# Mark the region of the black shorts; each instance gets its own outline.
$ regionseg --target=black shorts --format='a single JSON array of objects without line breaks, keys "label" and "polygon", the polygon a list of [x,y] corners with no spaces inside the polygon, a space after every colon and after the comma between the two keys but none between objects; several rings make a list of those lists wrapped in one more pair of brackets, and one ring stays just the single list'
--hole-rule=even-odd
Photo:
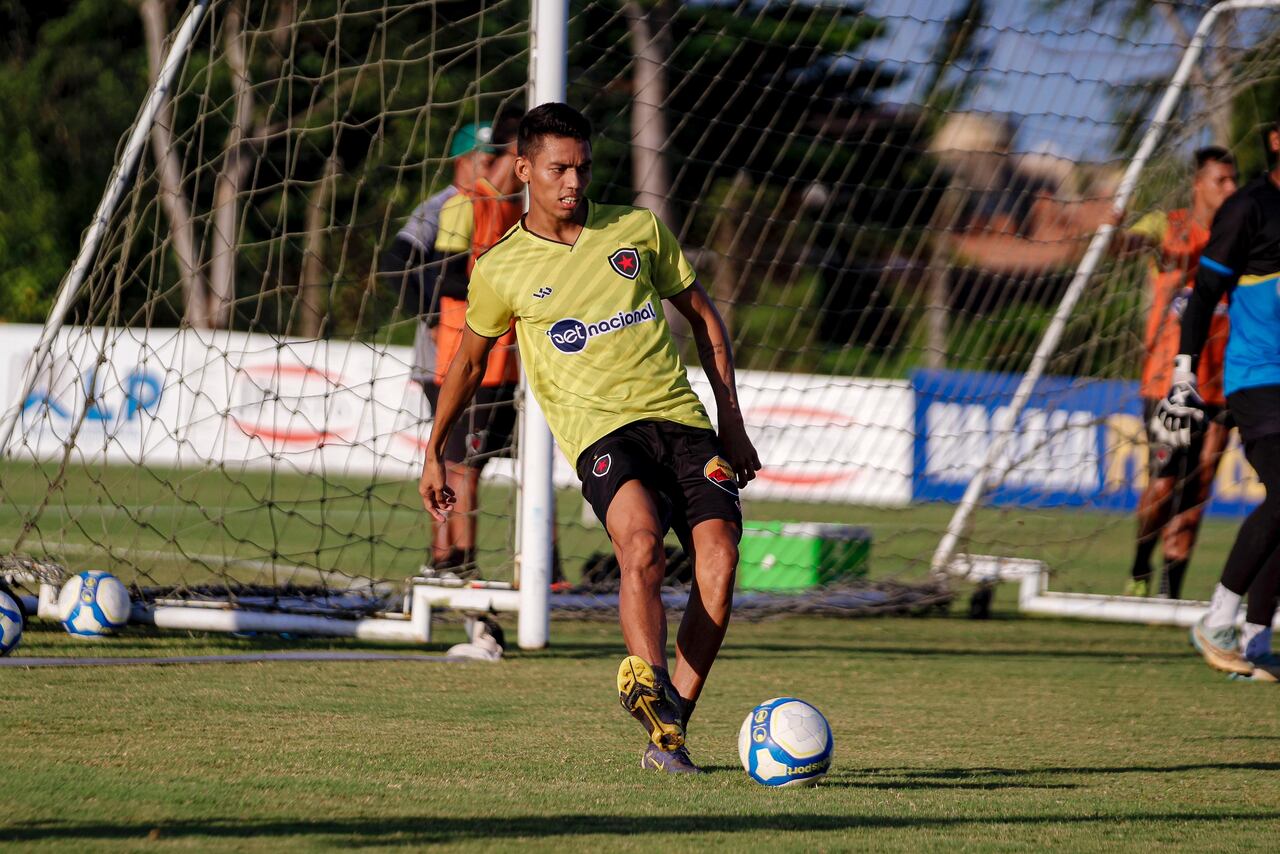
[{"label": "black shorts", "polygon": [[[514,400],[516,385],[507,384],[480,388],[472,402],[455,425],[445,444],[444,455],[445,462],[480,469],[490,459],[501,456],[511,456],[512,437],[516,419]],[[423,387],[434,414],[437,409],[440,386],[434,383],[424,381]]]},{"label": "black shorts", "polygon": [[687,550],[691,546],[689,534],[696,525],[715,518],[742,525],[741,505],[734,474],[725,460],[718,438],[713,430],[666,421],[645,420],[631,423],[606,435],[582,451],[577,461],[577,472],[582,482],[583,495],[604,525],[610,503],[620,488],[629,480],[639,480],[656,495],[663,530],[673,529]]},{"label": "black shorts", "polygon": [[[1191,436],[1191,444],[1185,448],[1172,448],[1157,442],[1151,431],[1151,422],[1160,399],[1143,397],[1144,425],[1147,432],[1149,475],[1150,479],[1173,478],[1185,478],[1198,469],[1203,447],[1205,430],[1193,430]],[[1205,408],[1206,424],[1214,422],[1225,424],[1229,429],[1232,425],[1230,409],[1207,404]]]},{"label": "black shorts", "polygon": [[1280,434],[1280,386],[1261,386],[1238,390],[1229,395],[1228,403],[1240,432],[1241,440],[1247,444],[1271,435]]}]

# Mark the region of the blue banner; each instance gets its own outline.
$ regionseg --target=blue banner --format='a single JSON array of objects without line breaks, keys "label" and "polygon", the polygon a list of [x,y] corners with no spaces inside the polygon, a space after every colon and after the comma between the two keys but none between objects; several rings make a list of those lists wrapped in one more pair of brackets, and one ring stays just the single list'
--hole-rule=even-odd
[{"label": "blue banner", "polygon": [[[1075,507],[1132,513],[1148,480],[1147,449],[1139,385],[1136,381],[1046,377],[1037,384],[999,463],[1009,471],[987,499],[998,506]],[[970,479],[982,466],[992,442],[1009,424],[1009,407],[1020,379],[1018,375],[926,370],[912,374],[915,403],[914,423],[913,500],[959,502]],[[1261,501],[1264,493],[1234,434],[1215,478],[1209,514],[1243,516]]]}]

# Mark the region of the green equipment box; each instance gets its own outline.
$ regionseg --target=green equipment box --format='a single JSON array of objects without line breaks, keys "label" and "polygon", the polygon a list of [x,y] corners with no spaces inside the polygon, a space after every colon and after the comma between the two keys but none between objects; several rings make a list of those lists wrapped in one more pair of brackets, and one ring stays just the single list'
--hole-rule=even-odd
[{"label": "green equipment box", "polygon": [[803,591],[845,578],[866,576],[868,568],[872,538],[868,529],[851,525],[770,521],[766,522],[744,522],[736,586],[745,591]]}]

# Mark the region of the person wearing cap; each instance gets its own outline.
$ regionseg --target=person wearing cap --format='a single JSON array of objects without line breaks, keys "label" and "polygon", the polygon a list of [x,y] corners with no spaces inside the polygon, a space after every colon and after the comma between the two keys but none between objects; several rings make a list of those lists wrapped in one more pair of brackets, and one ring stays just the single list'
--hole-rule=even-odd
[{"label": "person wearing cap", "polygon": [[[487,126],[475,134],[475,144],[489,156],[473,187],[448,199],[441,208],[433,251],[443,261],[439,274],[439,319],[435,326],[435,372],[425,388],[434,410],[442,381],[461,343],[467,309],[466,294],[471,272],[476,260],[500,240],[518,221],[523,211],[522,185],[514,175],[514,144],[520,113],[501,117],[490,134]],[[432,552],[432,568],[438,572],[475,573],[479,475],[489,459],[509,454],[516,418],[514,399],[520,375],[516,338],[513,328],[498,340],[490,353],[480,390],[444,449],[448,483],[458,497],[454,512],[445,522],[437,523]]]},{"label": "person wearing cap", "polygon": [[[421,385],[433,408],[438,395],[437,377],[440,364],[436,332],[445,300],[466,301],[466,276],[447,275],[455,258],[443,256],[436,249],[444,208],[452,202],[450,231],[460,228],[456,221],[461,210],[454,200],[467,201],[475,194],[477,184],[494,160],[489,123],[476,122],[465,125],[454,133],[447,151],[453,176],[450,185],[421,202],[413,211],[379,262],[379,279],[399,297],[403,310],[417,316],[411,380]],[[434,536],[432,564],[460,563],[460,555],[453,554],[452,540],[445,525],[438,525]],[[456,243],[451,234],[448,245]]]}]

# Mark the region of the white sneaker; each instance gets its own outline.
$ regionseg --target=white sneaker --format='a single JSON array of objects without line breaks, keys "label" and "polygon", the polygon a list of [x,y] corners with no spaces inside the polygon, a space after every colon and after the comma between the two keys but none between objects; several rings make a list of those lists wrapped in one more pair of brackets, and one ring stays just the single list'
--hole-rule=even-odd
[{"label": "white sneaker", "polygon": [[1190,633],[1192,644],[1209,666],[1221,671],[1246,677],[1252,676],[1255,666],[1245,659],[1240,649],[1239,633],[1234,625],[1221,628],[1210,628],[1206,623],[1206,618],[1201,618],[1192,628]]},{"label": "white sneaker", "polygon": [[493,661],[501,660],[503,653],[503,647],[493,631],[487,618],[466,617],[466,630],[471,641],[455,645],[448,650],[447,656],[474,660]]}]

